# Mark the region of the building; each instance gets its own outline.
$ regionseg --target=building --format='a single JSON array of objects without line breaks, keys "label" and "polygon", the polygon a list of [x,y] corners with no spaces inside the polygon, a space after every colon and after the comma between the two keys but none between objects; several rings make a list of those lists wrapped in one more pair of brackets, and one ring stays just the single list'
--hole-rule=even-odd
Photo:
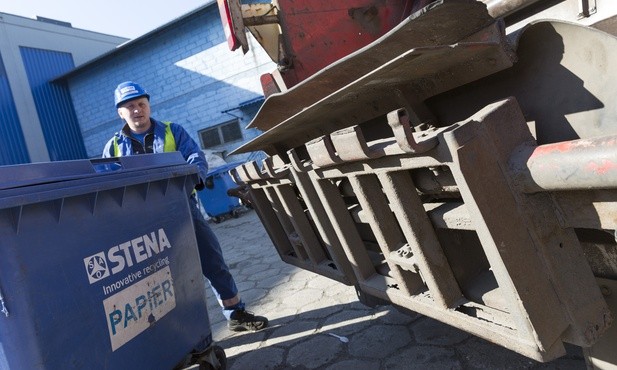
[{"label": "building", "polygon": [[260,133],[257,129],[243,129],[256,113],[264,99],[259,79],[260,74],[272,71],[276,66],[253,38],[250,52],[244,55],[240,52],[232,52],[228,49],[216,3],[211,1],[205,5],[179,18],[92,60],[58,78],[54,81],[69,86],[76,117],[80,127],[88,157],[100,157],[104,145],[123,125],[114,106],[113,91],[118,84],[128,80],[137,82],[144,87],[151,96],[152,117],[164,121],[172,121],[182,125],[204,150],[216,153],[229,162],[260,158],[263,153],[251,153],[228,157],[229,152]]},{"label": "building", "polygon": [[78,120],[74,112],[68,89],[64,83],[50,83],[51,79],[67,72],[95,57],[116,47],[128,39],[74,28],[68,23],[40,17],[32,19],[4,13],[0,13],[0,133],[4,143],[0,147],[0,165],[83,158],[86,156]]}]

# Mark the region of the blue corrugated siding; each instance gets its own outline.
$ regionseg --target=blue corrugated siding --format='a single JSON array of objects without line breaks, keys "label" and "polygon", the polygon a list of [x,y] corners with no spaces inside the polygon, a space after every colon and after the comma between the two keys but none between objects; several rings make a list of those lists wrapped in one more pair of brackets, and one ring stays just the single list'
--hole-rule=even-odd
[{"label": "blue corrugated siding", "polygon": [[0,165],[7,165],[25,163],[31,162],[28,154],[23,134],[8,80],[4,64],[0,54],[0,137],[2,141],[2,145],[0,145]]},{"label": "blue corrugated siding", "polygon": [[67,72],[74,68],[72,55],[68,53],[24,47],[20,47],[21,53],[39,118],[51,161],[87,158],[83,140],[67,86],[66,85],[47,82],[52,78]]}]

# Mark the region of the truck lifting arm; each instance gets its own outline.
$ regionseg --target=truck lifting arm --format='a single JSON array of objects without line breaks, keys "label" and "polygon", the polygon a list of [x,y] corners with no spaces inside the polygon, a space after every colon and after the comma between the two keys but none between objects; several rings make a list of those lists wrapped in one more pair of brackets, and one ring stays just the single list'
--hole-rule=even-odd
[{"label": "truck lifting arm", "polygon": [[[592,23],[612,33],[617,4],[609,2],[503,0],[499,1],[443,0],[430,3],[407,2],[396,12],[410,12],[367,43],[301,76],[270,95],[250,125],[265,133],[235,151],[263,150],[270,156],[262,163],[248,163],[236,168],[236,181],[248,185],[255,207],[282,260],[356,287],[360,300],[366,303],[385,303],[424,314],[543,362],[565,354],[563,342],[590,348],[590,360],[617,363],[610,352],[596,351],[597,343],[617,337],[611,325],[616,307],[606,295],[617,286],[617,243],[614,236],[617,229],[617,106],[614,101],[617,90],[617,38],[588,25]],[[298,37],[285,24],[292,11],[279,0],[277,17],[282,39]],[[295,68],[303,63],[302,54],[287,50]],[[565,19],[576,23],[536,20],[542,17]],[[306,34],[325,20],[305,25]],[[280,68],[281,77],[290,69]]]}]

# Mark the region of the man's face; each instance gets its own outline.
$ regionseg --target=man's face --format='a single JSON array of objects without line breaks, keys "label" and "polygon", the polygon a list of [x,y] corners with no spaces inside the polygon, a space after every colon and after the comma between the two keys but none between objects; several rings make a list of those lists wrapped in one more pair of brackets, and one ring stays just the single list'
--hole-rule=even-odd
[{"label": "man's face", "polygon": [[139,133],[146,132],[150,127],[150,107],[148,99],[145,97],[141,97],[121,104],[118,108],[118,113],[121,118],[126,121],[132,131]]}]

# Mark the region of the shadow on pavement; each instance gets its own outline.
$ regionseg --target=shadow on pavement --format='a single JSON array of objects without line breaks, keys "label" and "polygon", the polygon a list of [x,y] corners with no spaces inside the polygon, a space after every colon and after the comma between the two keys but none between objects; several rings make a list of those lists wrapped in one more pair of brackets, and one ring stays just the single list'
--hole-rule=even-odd
[{"label": "shadow on pavement", "polygon": [[[402,313],[390,306],[368,307],[358,302],[354,288],[284,263],[278,255],[255,212],[251,211],[236,219],[231,219],[211,226],[219,238],[225,257],[249,310],[269,318],[270,326],[259,332],[234,333],[229,331],[215,299],[208,287],[208,307],[214,339],[226,352],[229,370],[278,369],[376,370],[383,369],[587,369],[580,347],[568,346],[566,356],[545,364],[540,363],[422,315]],[[349,342],[344,342],[328,333],[346,337]]]}]

